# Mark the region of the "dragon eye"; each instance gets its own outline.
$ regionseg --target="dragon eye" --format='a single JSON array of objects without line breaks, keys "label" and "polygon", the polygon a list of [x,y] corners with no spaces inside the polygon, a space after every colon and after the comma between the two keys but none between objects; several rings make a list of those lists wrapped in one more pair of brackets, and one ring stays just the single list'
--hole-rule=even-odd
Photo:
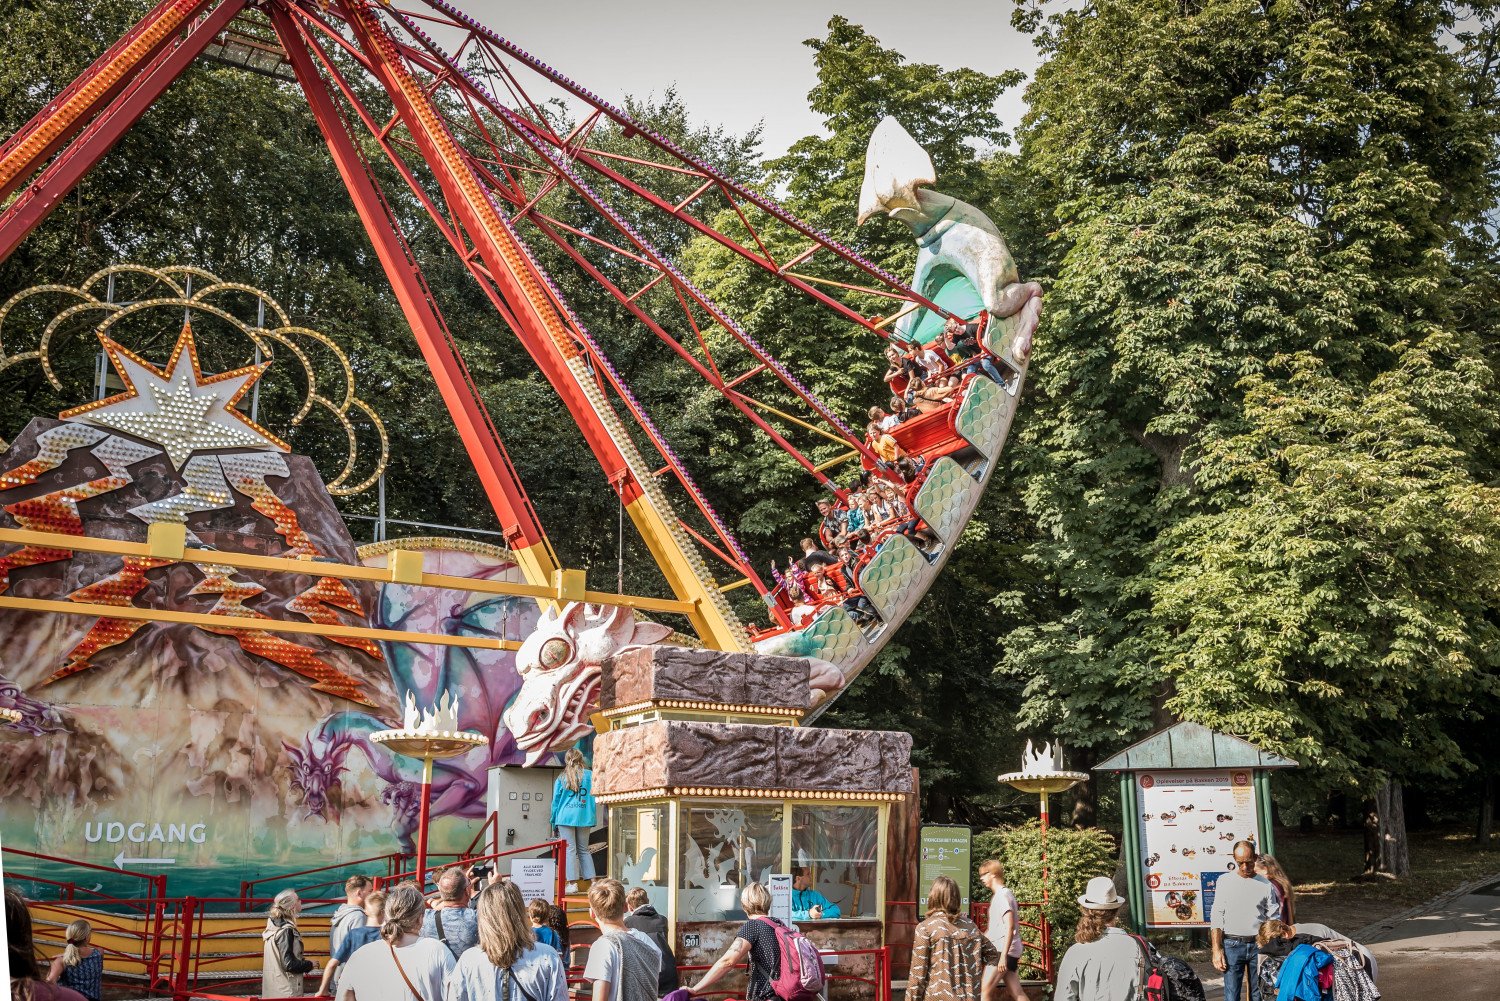
[{"label": "dragon eye", "polygon": [[553,638],[546,641],[541,647],[538,657],[540,665],[546,669],[554,669],[561,666],[570,659],[572,652],[571,644],[567,640],[559,638]]}]

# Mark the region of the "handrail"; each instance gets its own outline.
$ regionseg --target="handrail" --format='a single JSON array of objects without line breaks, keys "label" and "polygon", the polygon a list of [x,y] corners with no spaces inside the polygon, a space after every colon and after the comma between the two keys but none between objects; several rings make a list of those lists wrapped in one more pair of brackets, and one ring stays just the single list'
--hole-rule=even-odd
[{"label": "handrail", "polygon": [[[556,864],[556,884],[554,902],[560,906],[565,894],[565,861],[566,841],[556,839],[532,845],[524,846],[478,856],[466,857],[461,860],[461,864],[470,865],[476,862],[490,861],[505,857],[544,850],[551,854]],[[390,883],[397,883],[418,877],[418,873],[414,870],[393,874],[387,877],[375,877],[376,888],[383,888]],[[444,865],[430,866],[422,874],[422,885],[425,893],[425,877],[438,870],[449,867]]]},{"label": "handrail", "polygon": [[[259,884],[298,877],[352,866],[378,862],[385,862],[389,871],[395,869],[408,853],[392,852],[367,858],[335,863],[303,870],[263,877],[252,880],[242,880],[239,894],[243,898],[252,898],[254,888]],[[335,881],[328,883],[319,883],[307,888],[323,887]]]},{"label": "handrail", "polygon": [[[151,874],[131,871],[126,869],[86,862],[10,847],[2,847],[0,853],[36,859],[116,875],[122,875],[145,881],[154,892],[154,896],[165,896],[166,875],[162,874]],[[33,878],[22,873],[16,873],[13,878]]]}]

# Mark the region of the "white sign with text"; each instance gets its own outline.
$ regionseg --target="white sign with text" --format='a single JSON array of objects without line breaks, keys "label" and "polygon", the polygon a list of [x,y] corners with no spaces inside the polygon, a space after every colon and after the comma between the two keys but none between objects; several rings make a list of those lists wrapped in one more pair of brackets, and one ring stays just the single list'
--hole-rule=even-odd
[{"label": "white sign with text", "polygon": [[557,867],[554,859],[514,859],[511,863],[511,880],[521,892],[523,899],[528,903],[533,899],[543,899],[551,901],[556,891]]}]

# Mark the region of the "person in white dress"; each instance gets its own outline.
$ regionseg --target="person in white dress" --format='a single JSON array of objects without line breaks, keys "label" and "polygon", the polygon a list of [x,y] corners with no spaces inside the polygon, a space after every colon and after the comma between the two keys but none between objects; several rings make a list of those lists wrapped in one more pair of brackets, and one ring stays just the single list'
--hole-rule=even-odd
[{"label": "person in white dress", "polygon": [[446,977],[454,968],[456,962],[451,952],[440,940],[419,937],[426,906],[421,891],[412,883],[402,883],[388,893],[385,904],[385,920],[381,929],[381,938],[362,946],[353,953],[339,982],[337,1001],[442,1001]]}]

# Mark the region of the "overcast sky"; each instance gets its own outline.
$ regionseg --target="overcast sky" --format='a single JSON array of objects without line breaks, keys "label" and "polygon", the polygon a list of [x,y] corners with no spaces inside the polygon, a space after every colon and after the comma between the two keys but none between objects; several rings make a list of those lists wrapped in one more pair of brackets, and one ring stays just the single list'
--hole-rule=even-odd
[{"label": "overcast sky", "polygon": [[[613,103],[627,94],[643,97],[675,85],[695,119],[721,123],[737,133],[763,122],[765,154],[778,155],[799,137],[819,131],[820,120],[808,109],[806,94],[816,82],[812,51],[801,42],[824,35],[828,18],[841,13],[911,61],[970,67],[990,74],[1017,67],[1029,74],[1038,62],[1029,40],[1009,26],[1012,4],[1004,0],[973,2],[861,0],[857,3],[816,0],[625,0],[549,0],[520,3],[494,0],[454,0],[466,12]],[[997,106],[1007,126],[1014,129],[1023,111],[1020,86],[1003,95]]]}]

